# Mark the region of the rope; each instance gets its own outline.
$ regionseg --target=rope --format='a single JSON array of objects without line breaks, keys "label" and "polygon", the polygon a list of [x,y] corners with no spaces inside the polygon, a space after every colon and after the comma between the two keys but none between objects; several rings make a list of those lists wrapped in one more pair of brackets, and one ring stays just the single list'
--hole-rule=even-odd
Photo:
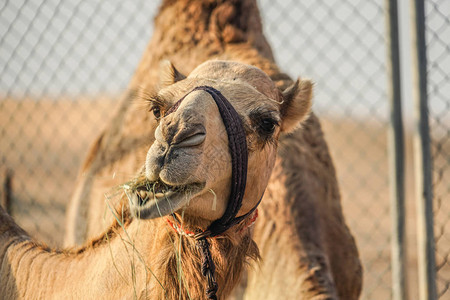
[{"label": "rope", "polygon": [[215,265],[211,255],[210,249],[210,245],[206,237],[201,237],[203,238],[196,239],[196,245],[201,253],[201,270],[202,274],[207,280],[206,294],[207,298],[213,300],[217,300],[216,294],[218,290],[218,285],[215,278]]}]

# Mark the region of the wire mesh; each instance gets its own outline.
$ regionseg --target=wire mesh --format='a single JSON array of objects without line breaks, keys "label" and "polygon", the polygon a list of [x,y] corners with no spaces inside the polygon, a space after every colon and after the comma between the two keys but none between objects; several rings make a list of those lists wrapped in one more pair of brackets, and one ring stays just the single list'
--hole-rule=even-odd
[{"label": "wire mesh", "polygon": [[450,196],[450,100],[450,75],[448,71],[450,67],[450,14],[450,2],[435,0],[426,2],[426,26],[428,70],[428,82],[430,125],[431,129],[433,166],[434,218],[434,226],[436,249],[436,263],[437,273],[436,280],[438,299],[448,299],[450,295],[450,205],[447,200]]},{"label": "wire mesh", "polygon": [[[12,212],[19,224],[34,235],[53,245],[62,244],[65,207],[73,190],[78,170],[89,145],[107,122],[128,82],[151,35],[153,18],[159,4],[155,1],[18,0],[1,2],[0,7],[0,132],[1,177],[12,170]],[[280,67],[293,77],[311,77],[316,83],[314,109],[321,119],[337,170],[345,216],[357,242],[364,268],[364,283],[362,299],[389,299],[391,295],[390,234],[388,172],[386,147],[388,114],[384,1],[316,0],[280,1],[258,0],[265,31]],[[433,149],[435,162],[436,228],[439,291],[443,297],[449,293],[449,247],[448,228],[450,206],[444,201],[450,191],[449,164],[449,103],[445,96],[449,94],[449,79],[442,62],[449,63],[448,29],[448,2],[428,0],[429,29],[430,79]]]},{"label": "wire mesh", "polygon": [[389,197],[386,141],[388,112],[386,67],[385,18],[383,8],[384,1],[293,1],[289,3],[283,2],[260,1],[267,35],[280,67],[294,77],[301,75],[313,78],[316,84],[314,109],[320,117],[337,170],[345,215],[348,223],[356,238],[364,269],[363,299],[387,299],[391,297],[391,286]]},{"label": "wire mesh", "polygon": [[152,26],[152,19],[158,4],[153,1],[94,1],[21,0],[15,1],[2,1],[0,8],[0,69],[2,75],[0,79],[0,129],[2,174],[7,169],[12,171],[12,212],[21,225],[34,234],[52,244],[60,244],[63,235],[65,207],[71,195],[79,168],[89,145],[107,122],[121,93],[125,89],[143,50],[150,37]]}]

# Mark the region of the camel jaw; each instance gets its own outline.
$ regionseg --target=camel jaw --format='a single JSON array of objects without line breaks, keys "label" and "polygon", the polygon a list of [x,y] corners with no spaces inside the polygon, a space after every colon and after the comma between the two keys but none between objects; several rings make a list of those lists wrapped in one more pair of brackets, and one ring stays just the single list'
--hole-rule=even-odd
[{"label": "camel jaw", "polygon": [[188,204],[190,199],[204,189],[206,183],[194,183],[183,185],[176,185],[178,186],[169,185],[159,180],[151,182],[151,181],[144,180],[135,182],[129,185],[124,185],[123,188],[128,198],[131,211],[134,217],[141,219],[152,219],[168,215],[175,212]]}]

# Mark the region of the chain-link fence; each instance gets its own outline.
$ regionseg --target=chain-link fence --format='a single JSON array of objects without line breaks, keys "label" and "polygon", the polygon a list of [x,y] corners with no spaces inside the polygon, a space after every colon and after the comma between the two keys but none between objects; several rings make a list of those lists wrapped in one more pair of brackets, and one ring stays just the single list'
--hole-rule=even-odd
[{"label": "chain-link fence", "polygon": [[0,12],[0,65],[1,155],[3,169],[10,169],[13,173],[12,178],[13,198],[11,210],[21,225],[39,236],[53,243],[60,243],[62,239],[65,207],[71,195],[78,170],[89,145],[107,122],[121,93],[125,88],[151,35],[153,16],[156,12],[158,4],[153,1],[59,1],[47,0],[19,1],[2,1]]},{"label": "chain-link fence", "polygon": [[450,76],[450,1],[438,0],[426,2],[426,23],[428,66],[428,83],[430,118],[432,144],[431,145],[433,164],[434,218],[434,227],[436,251],[436,264],[437,274],[436,278],[437,294],[440,299],[450,299],[450,205],[449,201],[450,197]]},{"label": "chain-link fence", "polygon": [[[152,1],[17,0],[0,3],[0,147],[2,179],[11,178],[10,189],[3,187],[2,194],[11,189],[11,211],[17,221],[31,233],[52,244],[60,244],[62,240],[65,208],[73,190],[76,175],[89,145],[107,122],[120,95],[126,86],[152,33],[152,20],[159,4]],[[321,119],[338,174],[345,216],[357,242],[364,268],[363,299],[389,299],[392,294],[389,182],[387,143],[387,131],[389,119],[388,103],[387,52],[384,1],[315,0],[281,1],[260,0],[259,4],[266,33],[280,67],[292,76],[311,77],[316,83],[314,109]],[[446,201],[450,193],[450,126],[449,109],[450,79],[447,71],[450,67],[450,22],[448,1],[428,0],[427,7],[427,30],[429,54],[429,84],[432,145],[434,164],[435,222],[438,293],[442,299],[449,295],[450,274],[449,265],[450,241],[449,237],[450,207]],[[409,257],[407,266],[410,296],[415,299],[416,289],[414,183],[411,176],[406,177],[406,208]],[[413,173],[410,136],[407,131],[406,174]]]},{"label": "chain-link fence", "polygon": [[[314,108],[320,117],[336,167],[341,190],[344,212],[350,227],[356,238],[364,269],[364,298],[388,299],[390,295],[390,237],[389,196],[386,143],[388,112],[386,66],[385,19],[382,1],[293,1],[287,5],[283,2],[275,4],[271,1],[261,1],[262,16],[270,44],[274,46],[274,52],[280,67],[295,77],[300,75],[313,78],[316,83],[314,102]],[[367,216],[364,220],[358,216]]]}]

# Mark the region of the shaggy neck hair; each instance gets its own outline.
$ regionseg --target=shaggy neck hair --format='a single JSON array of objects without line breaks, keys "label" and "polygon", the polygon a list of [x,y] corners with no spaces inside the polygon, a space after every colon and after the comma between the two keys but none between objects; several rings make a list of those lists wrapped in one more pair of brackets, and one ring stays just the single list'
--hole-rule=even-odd
[{"label": "shaggy neck hair", "polygon": [[[158,300],[166,297],[169,299],[182,299],[197,298],[192,295],[199,295],[204,298],[206,284],[206,280],[201,273],[201,256],[194,239],[179,234],[170,228],[168,234],[163,234],[161,241],[161,246],[159,254],[155,259],[153,264],[155,273],[166,289],[164,292],[158,285],[156,291],[152,291],[152,295],[157,295]],[[241,232],[246,224],[241,224],[230,229],[220,236],[210,239],[210,249],[216,268],[216,278],[219,288],[217,295],[220,300],[226,297],[238,283],[249,259],[256,260],[260,258],[258,249],[256,244],[253,240],[249,229],[245,229]],[[178,265],[178,255],[181,257],[180,265]],[[187,225],[191,222],[185,222]]]},{"label": "shaggy neck hair", "polygon": [[[201,273],[201,255],[194,238],[184,236],[178,233],[169,226],[165,217],[141,222],[154,222],[156,229],[153,236],[153,242],[156,246],[152,257],[144,258],[156,278],[161,284],[151,284],[138,293],[139,299],[198,299],[204,298],[206,287],[206,280]],[[238,283],[245,268],[252,260],[258,261],[260,257],[258,248],[252,237],[252,231],[248,226],[251,218],[247,218],[242,222],[231,228],[221,235],[214,238],[209,239],[211,253],[216,269],[215,275],[219,288],[217,295],[219,299],[225,298]],[[68,254],[80,254],[107,244],[112,240],[121,236],[132,223],[138,221],[133,219],[126,205],[122,204],[116,211],[116,215],[122,216],[120,223],[117,219],[104,234],[92,240],[84,246],[77,249],[70,250]],[[187,216],[183,216],[182,227],[192,231],[206,228],[209,222],[205,220]]]}]

